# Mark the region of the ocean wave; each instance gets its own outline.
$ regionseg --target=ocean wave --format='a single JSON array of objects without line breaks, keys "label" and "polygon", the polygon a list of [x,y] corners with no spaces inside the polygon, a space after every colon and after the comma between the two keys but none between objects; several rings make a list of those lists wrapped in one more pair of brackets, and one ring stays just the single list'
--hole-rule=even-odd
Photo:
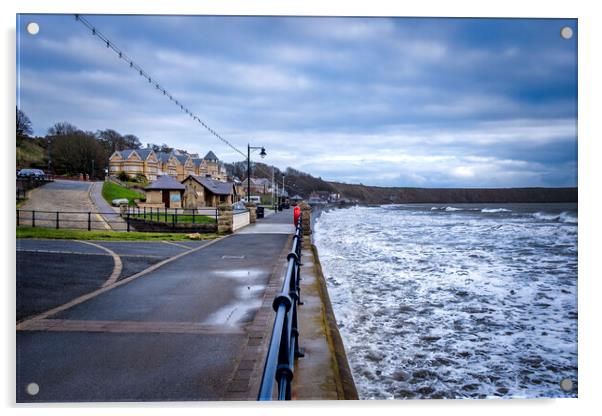
[{"label": "ocean wave", "polygon": [[559,214],[554,214],[542,212],[537,212],[531,215],[538,220],[547,221],[554,221],[564,223],[578,223],[578,217],[568,212],[564,211]]},{"label": "ocean wave", "polygon": [[500,208],[485,208],[481,209],[482,214],[483,213],[492,213],[507,212],[511,212],[511,210],[510,209]]}]

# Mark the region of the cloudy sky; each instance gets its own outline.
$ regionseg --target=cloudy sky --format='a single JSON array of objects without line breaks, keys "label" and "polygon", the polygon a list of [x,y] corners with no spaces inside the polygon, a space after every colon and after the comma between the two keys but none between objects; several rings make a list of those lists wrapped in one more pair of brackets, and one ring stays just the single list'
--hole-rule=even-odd
[{"label": "cloudy sky", "polygon": [[[577,20],[257,17],[105,16],[86,15],[87,19],[194,113],[245,153],[247,144],[267,147],[266,162],[282,168],[290,166],[329,180],[388,186],[464,187],[577,186]],[[206,131],[139,75],[71,15],[21,15],[18,19],[18,105],[32,120],[35,133],[42,136],[53,123],[66,120],[87,131],[110,128],[139,136],[143,143],[163,143],[203,154],[210,150],[229,163],[243,158]],[[26,24],[32,20],[40,24],[39,34],[27,35]],[[570,25],[575,35],[569,41],[560,37],[560,29]]]}]

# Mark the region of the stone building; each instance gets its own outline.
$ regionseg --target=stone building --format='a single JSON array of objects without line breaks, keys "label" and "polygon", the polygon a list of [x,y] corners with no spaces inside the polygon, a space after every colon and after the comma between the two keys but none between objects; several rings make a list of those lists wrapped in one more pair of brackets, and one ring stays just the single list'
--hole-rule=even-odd
[{"label": "stone building", "polygon": [[138,175],[144,175],[150,181],[156,180],[159,172],[159,161],[155,152],[151,149],[125,149],[127,150],[116,151],[109,157],[109,174],[116,177],[120,172],[124,172],[133,179]]},{"label": "stone building", "polygon": [[145,188],[146,194],[146,202],[138,205],[149,207],[160,208],[182,208],[182,196],[185,190],[185,186],[170,176],[166,175],[161,175],[154,181]]},{"label": "stone building", "polygon": [[177,175],[177,166],[180,162],[177,159],[173,153],[159,152],[157,154],[157,158],[159,162],[159,175],[167,175],[175,178]]},{"label": "stone building", "polygon": [[233,182],[227,182],[216,180],[212,178],[193,175],[189,175],[182,183],[185,188],[183,199],[183,204],[184,208],[189,209],[208,207],[216,207],[221,204],[232,204],[236,195],[235,187]]}]

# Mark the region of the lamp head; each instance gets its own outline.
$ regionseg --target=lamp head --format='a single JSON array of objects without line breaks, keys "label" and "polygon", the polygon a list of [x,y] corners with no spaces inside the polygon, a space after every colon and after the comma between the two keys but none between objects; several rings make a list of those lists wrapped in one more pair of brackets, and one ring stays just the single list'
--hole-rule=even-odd
[{"label": "lamp head", "polygon": [[267,155],[267,154],[264,147],[262,147],[261,150],[260,154],[261,158],[265,158]]}]

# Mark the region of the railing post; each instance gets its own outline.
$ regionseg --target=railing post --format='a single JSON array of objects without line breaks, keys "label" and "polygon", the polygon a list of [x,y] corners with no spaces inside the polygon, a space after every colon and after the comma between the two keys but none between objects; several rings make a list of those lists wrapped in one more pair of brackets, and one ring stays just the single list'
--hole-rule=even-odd
[{"label": "railing post", "polygon": [[195,224],[195,210],[193,207],[192,212],[192,224]]},{"label": "railing post", "polygon": [[167,223],[167,207],[164,207],[164,222]]},{"label": "railing post", "polygon": [[146,205],[144,208],[144,215],[143,213],[144,216],[145,221],[146,219]]},{"label": "railing post", "polygon": [[16,221],[18,227],[20,224],[20,210],[17,209],[16,212]]},{"label": "railing post", "polygon": [[35,228],[35,210],[33,210],[32,213],[32,227]]},{"label": "railing post", "polygon": [[91,212],[88,212],[88,231],[91,231]]},{"label": "railing post", "polygon": [[56,229],[59,229],[59,211],[57,211],[56,214]]},{"label": "railing post", "polygon": [[126,215],[127,231],[128,232],[130,232],[130,218],[129,207]]}]

